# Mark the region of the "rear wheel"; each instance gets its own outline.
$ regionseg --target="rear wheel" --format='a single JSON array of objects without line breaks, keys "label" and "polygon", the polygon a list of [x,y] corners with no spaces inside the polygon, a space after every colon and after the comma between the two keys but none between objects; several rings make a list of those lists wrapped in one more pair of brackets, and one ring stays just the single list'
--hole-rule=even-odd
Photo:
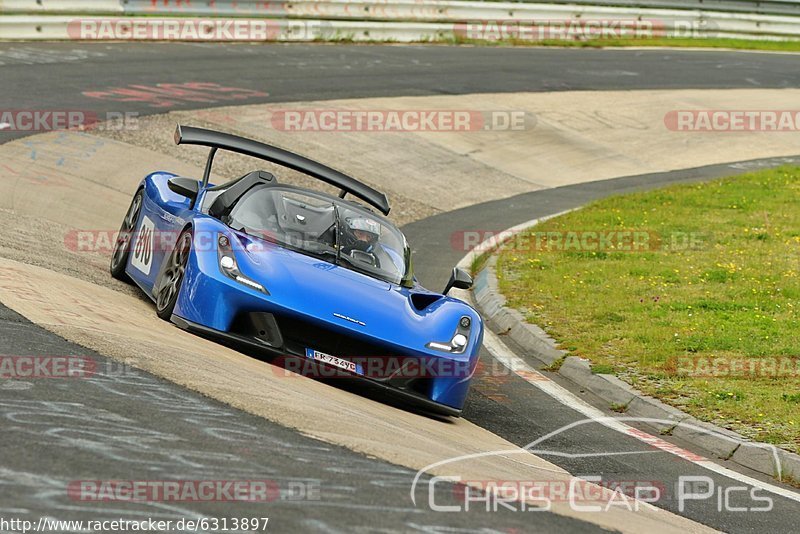
[{"label": "rear wheel", "polygon": [[167,261],[167,265],[159,279],[157,286],[156,301],[157,315],[162,319],[169,321],[172,315],[183,281],[186,267],[192,246],[192,235],[191,230],[186,230],[180,235],[174,248]]},{"label": "rear wheel", "polygon": [[131,244],[133,233],[141,211],[143,200],[143,190],[139,190],[134,196],[127,213],[120,228],[117,239],[115,243],[110,264],[110,272],[113,278],[129,283],[132,282],[125,271],[130,253]]}]

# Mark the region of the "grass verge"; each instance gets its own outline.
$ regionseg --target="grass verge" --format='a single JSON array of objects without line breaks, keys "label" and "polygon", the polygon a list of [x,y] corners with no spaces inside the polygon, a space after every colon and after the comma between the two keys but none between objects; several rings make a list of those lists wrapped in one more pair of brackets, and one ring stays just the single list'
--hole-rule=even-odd
[{"label": "grass verge", "polygon": [[509,305],[521,310],[528,320],[541,326],[567,350],[592,361],[593,368],[614,373],[637,388],[695,416],[733,430],[751,438],[800,452],[800,193],[800,167],[785,167],[697,185],[681,185],[655,191],[609,198],[538,225],[505,245],[498,258],[498,281]]}]

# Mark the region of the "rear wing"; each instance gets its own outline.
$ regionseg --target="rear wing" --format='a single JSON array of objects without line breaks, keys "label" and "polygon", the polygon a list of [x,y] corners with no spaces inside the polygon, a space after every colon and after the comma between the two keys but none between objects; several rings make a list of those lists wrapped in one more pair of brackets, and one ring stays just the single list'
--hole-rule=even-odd
[{"label": "rear wing", "polygon": [[208,186],[213,160],[217,150],[222,149],[250,156],[286,167],[318,179],[335,187],[341,189],[340,198],[349,193],[380,210],[384,215],[388,215],[391,208],[386,195],[359,181],[343,173],[300,155],[267,144],[226,133],[210,130],[178,125],[175,134],[175,144],[198,145],[211,147],[203,178],[203,187]]}]

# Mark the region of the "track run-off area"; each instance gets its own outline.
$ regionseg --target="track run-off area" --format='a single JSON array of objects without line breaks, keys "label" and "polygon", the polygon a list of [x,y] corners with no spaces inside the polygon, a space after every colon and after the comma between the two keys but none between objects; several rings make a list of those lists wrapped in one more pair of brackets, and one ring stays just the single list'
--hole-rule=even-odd
[{"label": "track run-off area", "polygon": [[[668,117],[683,109],[791,110],[800,96],[800,61],[796,55],[722,51],[602,50],[424,46],[5,43],[0,44],[0,110],[82,111],[103,118],[122,118],[123,128],[38,133],[0,126],[0,338],[6,355],[80,355],[95,360],[100,371],[86,380],[4,381],[1,390],[0,516],[38,518],[269,516],[271,530],[339,531],[574,531],[789,532],[800,520],[800,496],[790,487],[669,437],[656,441],[634,421],[616,424],[602,419],[616,415],[590,395],[537,372],[504,372],[527,358],[488,332],[482,367],[461,420],[437,419],[388,404],[360,387],[325,383],[286,373],[266,362],[182,332],[159,318],[140,292],[112,280],[106,272],[110,250],[102,239],[116,231],[137,184],[149,171],[166,170],[193,177],[201,175],[204,151],[172,144],[175,123],[210,127],[269,142],[329,164],[387,192],[415,254],[415,270],[423,285],[439,291],[451,270],[468,252],[464,237],[495,232],[608,195],[775,166],[800,154],[800,135],[793,132],[680,132]],[[569,487],[575,477],[600,477],[599,483],[648,483],[663,493],[654,503],[617,503],[600,511],[555,497],[548,511],[488,510],[480,502],[466,511],[455,482],[545,481],[553,488]],[[77,480],[274,480],[284,494],[272,503],[87,502],[66,491]],[[375,132],[299,127],[288,118],[307,112],[444,111],[480,116],[480,125],[460,131]],[[217,180],[231,179],[252,170],[253,161],[220,157]],[[682,502],[676,484],[688,478],[706,484],[713,497]],[[769,500],[770,511],[755,509]]]}]

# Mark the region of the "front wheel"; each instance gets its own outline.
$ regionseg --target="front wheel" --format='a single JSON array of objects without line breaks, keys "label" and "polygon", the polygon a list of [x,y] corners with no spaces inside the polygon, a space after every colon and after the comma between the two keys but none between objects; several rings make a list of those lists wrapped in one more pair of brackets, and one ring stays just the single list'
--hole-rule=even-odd
[{"label": "front wheel", "polygon": [[113,278],[129,283],[132,282],[125,271],[129,257],[133,233],[142,207],[144,191],[140,189],[134,196],[119,231],[114,247],[110,264],[110,272]]},{"label": "front wheel", "polygon": [[174,248],[167,261],[167,265],[157,283],[156,301],[157,315],[162,319],[169,321],[174,310],[183,281],[193,242],[191,230],[186,230],[180,235]]}]

